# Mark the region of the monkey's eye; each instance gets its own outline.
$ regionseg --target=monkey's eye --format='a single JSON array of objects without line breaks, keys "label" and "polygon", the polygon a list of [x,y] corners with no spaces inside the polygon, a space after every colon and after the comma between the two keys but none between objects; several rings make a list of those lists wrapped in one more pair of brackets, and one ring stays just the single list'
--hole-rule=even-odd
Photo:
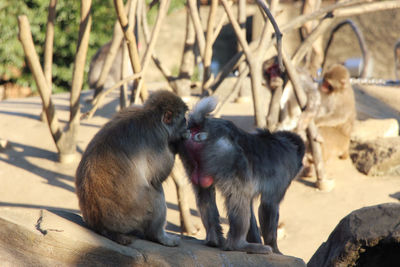
[{"label": "monkey's eye", "polygon": [[193,136],[193,140],[196,142],[200,142],[205,141],[208,137],[208,133],[206,132],[200,132],[198,133]]}]

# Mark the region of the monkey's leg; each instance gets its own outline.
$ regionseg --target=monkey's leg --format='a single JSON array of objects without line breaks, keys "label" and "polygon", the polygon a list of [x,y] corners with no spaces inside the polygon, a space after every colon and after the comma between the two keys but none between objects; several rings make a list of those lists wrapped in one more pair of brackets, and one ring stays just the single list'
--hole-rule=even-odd
[{"label": "monkey's leg", "polygon": [[277,230],[279,218],[279,203],[269,203],[271,200],[267,197],[262,196],[261,201],[259,208],[259,216],[261,232],[264,239],[264,244],[271,246],[273,249],[274,253],[283,254],[279,250],[277,246]]},{"label": "monkey's leg", "polygon": [[150,189],[151,199],[153,200],[152,204],[153,204],[152,210],[153,214],[152,220],[148,223],[150,223],[145,232],[146,239],[157,242],[163,245],[168,246],[178,246],[180,239],[177,237],[170,235],[165,232],[164,227],[166,223],[166,206],[164,194],[162,187],[160,185],[160,189]]},{"label": "monkey's leg", "polygon": [[258,228],[257,223],[253,210],[253,199],[250,204],[250,210],[251,214],[250,221],[250,226],[249,231],[248,231],[246,240],[251,243],[262,243],[261,236],[260,238],[260,233]]},{"label": "monkey's leg", "polygon": [[242,251],[250,253],[265,254],[272,252],[272,247],[257,243],[250,243],[246,241],[246,237],[250,228],[251,213],[249,208],[251,201],[251,197],[243,195],[233,194],[233,196],[227,196],[226,202],[230,227],[226,244],[225,249],[228,250]]},{"label": "monkey's leg", "polygon": [[123,245],[127,245],[131,244],[132,240],[133,239],[129,236],[124,234],[111,231],[104,229],[102,229],[99,233],[104,236],[114,241],[119,244]]},{"label": "monkey's leg", "polygon": [[198,186],[193,186],[196,193],[196,198],[197,204],[201,217],[203,224],[206,229],[206,245],[216,247],[222,247],[225,241],[223,236],[219,218],[220,217],[216,203],[215,188],[214,186],[205,189]]}]

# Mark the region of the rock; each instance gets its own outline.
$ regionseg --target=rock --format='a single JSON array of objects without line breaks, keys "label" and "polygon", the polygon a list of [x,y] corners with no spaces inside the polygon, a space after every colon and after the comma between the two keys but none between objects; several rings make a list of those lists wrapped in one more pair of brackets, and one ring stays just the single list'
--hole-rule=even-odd
[{"label": "rock", "polygon": [[351,140],[361,142],[370,141],[376,139],[376,138],[395,137],[399,136],[399,122],[395,119],[369,119],[361,121],[356,119],[351,136]]},{"label": "rock", "polygon": [[395,137],[393,138],[379,138],[372,141],[362,142],[352,141],[350,147],[350,156],[356,168],[361,172],[367,175],[374,176],[381,176],[385,175],[400,176],[400,137]]},{"label": "rock", "polygon": [[361,266],[365,267],[382,266],[398,266],[400,259],[400,229],[399,224],[400,204],[394,203],[385,204],[364,208],[354,211],[341,220],[329,237],[327,241],[323,243],[309,261],[307,265],[309,267],[346,266]]},{"label": "rock", "polygon": [[289,266],[306,266],[302,259],[276,254],[264,255],[248,254],[241,252],[230,252],[204,246],[201,241],[187,237],[183,239],[179,247],[172,248],[163,246],[149,241],[135,239],[130,246],[122,246],[87,229],[80,216],[69,212],[56,210],[45,210],[21,208],[4,208],[0,209],[0,261],[2,266],[63,266],[67,265],[78,266],[268,266],[272,267]]}]

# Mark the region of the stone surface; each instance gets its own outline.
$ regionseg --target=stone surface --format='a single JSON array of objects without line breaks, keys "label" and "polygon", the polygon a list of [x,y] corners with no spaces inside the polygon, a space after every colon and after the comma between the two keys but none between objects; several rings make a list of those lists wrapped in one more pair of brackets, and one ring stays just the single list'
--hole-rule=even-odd
[{"label": "stone surface", "polygon": [[356,168],[361,172],[367,175],[374,176],[390,175],[393,176],[400,176],[400,137],[394,137],[392,138],[379,138],[372,141],[362,142],[352,141],[350,147],[350,156]]},{"label": "stone surface", "polygon": [[400,221],[400,204],[394,203],[388,203],[375,206],[367,207],[354,211],[340,221],[340,222],[330,235],[327,241],[322,244],[307,264],[308,267],[348,266],[361,266],[365,267],[380,266],[399,266],[400,260],[400,229],[399,225]]},{"label": "stone surface", "polygon": [[351,140],[361,142],[369,141],[373,140],[377,138],[382,138],[395,137],[399,136],[399,122],[395,119],[369,119],[361,121],[356,119],[351,136]]},{"label": "stone surface", "polygon": [[129,246],[122,246],[87,229],[79,215],[63,211],[19,208],[0,208],[0,261],[3,266],[63,266],[67,265],[78,266],[263,266],[276,267],[285,266],[296,267],[305,266],[304,261],[298,258],[274,254],[266,255],[247,254],[242,252],[230,252],[208,247],[198,240],[193,238],[183,238],[179,247],[173,248],[167,247],[148,241],[137,239]]}]

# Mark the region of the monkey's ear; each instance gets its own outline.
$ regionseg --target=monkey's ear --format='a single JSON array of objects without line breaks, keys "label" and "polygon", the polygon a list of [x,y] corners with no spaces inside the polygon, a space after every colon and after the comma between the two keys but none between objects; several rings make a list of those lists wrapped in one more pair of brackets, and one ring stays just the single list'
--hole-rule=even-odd
[{"label": "monkey's ear", "polygon": [[172,113],[171,111],[167,111],[163,114],[163,118],[162,119],[165,124],[171,124],[172,120]]}]

